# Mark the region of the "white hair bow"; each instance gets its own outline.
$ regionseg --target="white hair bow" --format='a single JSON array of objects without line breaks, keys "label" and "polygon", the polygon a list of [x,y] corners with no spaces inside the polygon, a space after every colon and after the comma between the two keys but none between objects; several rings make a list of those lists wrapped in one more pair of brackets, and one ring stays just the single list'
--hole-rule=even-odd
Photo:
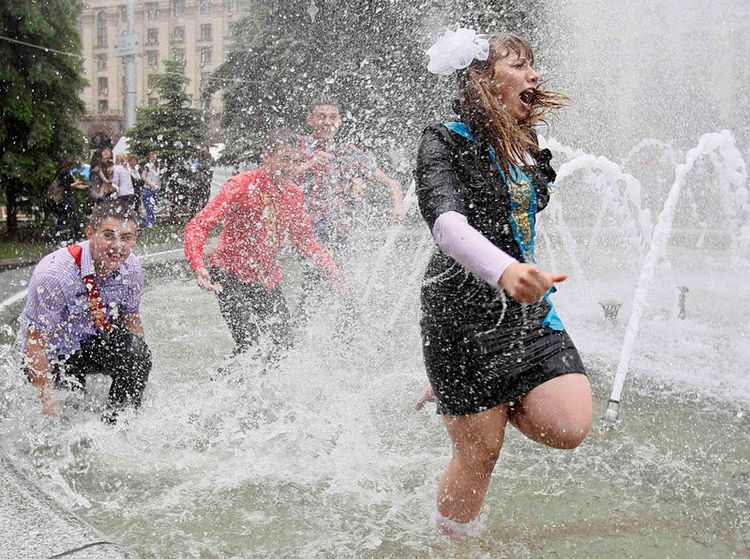
[{"label": "white hair bow", "polygon": [[487,60],[489,56],[489,41],[482,35],[478,35],[474,30],[460,27],[453,31],[447,29],[443,35],[437,39],[427,52],[429,58],[428,69],[431,73],[446,75],[452,73],[456,70],[468,67],[474,59],[481,60]]}]

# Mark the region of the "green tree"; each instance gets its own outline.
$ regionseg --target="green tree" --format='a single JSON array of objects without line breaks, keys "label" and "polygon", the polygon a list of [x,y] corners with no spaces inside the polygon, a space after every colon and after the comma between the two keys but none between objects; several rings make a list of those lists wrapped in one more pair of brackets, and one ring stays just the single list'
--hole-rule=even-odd
[{"label": "green tree", "polygon": [[[255,1],[248,9],[248,14],[236,28],[233,45],[225,61],[212,75],[207,95],[223,89],[224,103],[222,123],[227,135],[225,158],[234,161],[257,157],[261,141],[270,128],[280,125],[302,128],[309,103],[317,97],[334,97],[342,103],[345,119],[344,136],[364,147],[390,147],[416,141],[423,126],[430,121],[450,113],[454,84],[450,78],[440,78],[427,73],[425,52],[441,25],[469,24],[487,31],[516,31],[526,25],[525,1],[503,2],[487,0],[437,2],[432,0],[370,0],[354,3],[343,0],[316,0],[312,3],[295,0]],[[318,10],[313,21],[308,9],[313,3]]]},{"label": "green tree", "polygon": [[162,194],[167,204],[172,220],[181,206],[187,201],[191,184],[189,162],[208,141],[208,128],[203,116],[202,111],[191,106],[192,98],[184,91],[189,81],[185,74],[185,63],[172,60],[165,60],[165,72],[155,76],[156,86],[161,101],[160,105],[141,107],[138,111],[136,124],[127,133],[130,150],[144,157],[150,150],[156,150],[162,165]]},{"label": "green tree", "polygon": [[[46,186],[52,180],[58,164],[64,152],[80,155],[83,150],[83,134],[76,128],[85,108],[79,96],[86,82],[82,76],[81,42],[74,23],[81,10],[80,0],[46,0],[42,2],[14,1],[0,3],[0,35],[26,44],[0,39],[0,154],[0,178],[7,210],[6,228],[10,238],[18,235],[17,212],[22,201],[28,201],[29,209],[37,211],[45,202]],[[58,52],[31,47],[27,44],[40,45]]]}]

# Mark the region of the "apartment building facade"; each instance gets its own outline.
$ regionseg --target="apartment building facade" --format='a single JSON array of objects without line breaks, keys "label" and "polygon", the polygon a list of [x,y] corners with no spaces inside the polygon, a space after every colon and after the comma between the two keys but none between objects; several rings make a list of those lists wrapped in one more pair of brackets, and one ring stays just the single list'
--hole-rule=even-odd
[{"label": "apartment building facade", "polygon": [[[231,41],[233,26],[238,24],[247,7],[247,0],[134,0],[135,10],[134,32],[139,35],[139,51],[135,58],[137,82],[136,101],[137,107],[160,102],[154,83],[154,75],[164,70],[163,60],[171,58],[186,62],[186,73],[190,81],[186,90],[192,97],[194,106],[201,108],[214,117],[220,112],[220,94],[201,100],[201,92],[205,79],[223,60]],[[117,37],[127,33],[127,8],[124,0],[88,0],[78,21],[78,29],[82,42],[85,75],[89,83],[82,93],[88,114],[82,123],[83,131],[91,137],[98,133],[114,139],[122,134],[125,92],[125,65],[122,58],[117,56],[114,45]]]}]

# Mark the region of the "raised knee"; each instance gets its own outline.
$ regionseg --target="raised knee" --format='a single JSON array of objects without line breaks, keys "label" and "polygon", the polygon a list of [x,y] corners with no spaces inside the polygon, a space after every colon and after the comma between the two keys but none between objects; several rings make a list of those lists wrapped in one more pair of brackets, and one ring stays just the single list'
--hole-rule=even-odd
[{"label": "raised knee", "polygon": [[555,433],[550,435],[548,439],[549,446],[560,449],[576,449],[585,439],[589,430],[591,422],[585,422],[571,421],[559,426]]},{"label": "raised knee", "polygon": [[130,371],[130,373],[141,377],[144,381],[147,379],[152,367],[152,358],[150,350],[148,346],[144,340],[137,336],[131,335],[130,343],[126,347],[123,357],[123,362],[124,368]]}]

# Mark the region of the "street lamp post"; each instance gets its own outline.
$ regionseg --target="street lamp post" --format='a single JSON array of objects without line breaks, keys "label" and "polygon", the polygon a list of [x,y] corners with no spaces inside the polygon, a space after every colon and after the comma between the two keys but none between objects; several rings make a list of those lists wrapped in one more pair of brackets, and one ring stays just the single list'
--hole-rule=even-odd
[{"label": "street lamp post", "polygon": [[[135,124],[136,118],[136,68],[135,55],[131,55],[124,57],[125,67],[125,93],[124,116],[124,130],[128,130]],[[134,0],[127,0],[126,8],[127,26],[127,34],[132,35],[134,31],[134,23],[135,15]]]}]

